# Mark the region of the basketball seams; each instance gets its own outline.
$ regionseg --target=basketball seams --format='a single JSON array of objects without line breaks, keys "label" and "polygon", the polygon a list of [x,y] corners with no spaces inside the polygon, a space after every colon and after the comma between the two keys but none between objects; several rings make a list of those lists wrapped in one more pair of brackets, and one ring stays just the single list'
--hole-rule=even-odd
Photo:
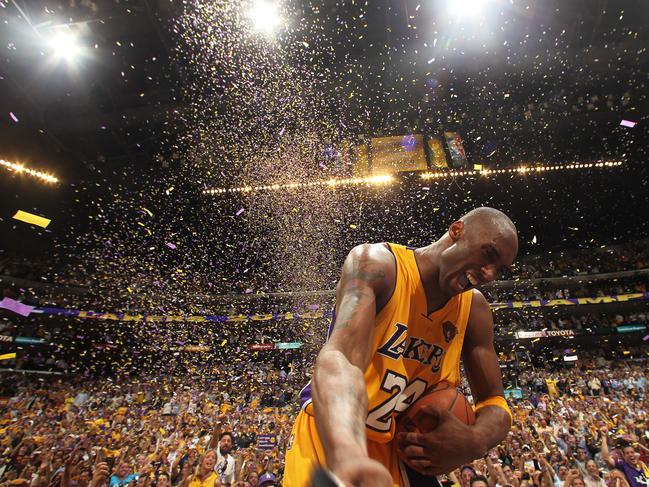
[{"label": "basketball seams", "polygon": [[449,411],[453,411],[453,410],[458,398],[459,392],[456,388],[455,390],[455,395],[449,406],[447,410]]}]

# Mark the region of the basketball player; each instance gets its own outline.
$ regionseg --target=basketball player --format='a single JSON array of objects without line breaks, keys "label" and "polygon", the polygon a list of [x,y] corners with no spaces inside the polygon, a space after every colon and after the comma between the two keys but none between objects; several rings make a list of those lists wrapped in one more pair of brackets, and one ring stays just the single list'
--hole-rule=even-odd
[{"label": "basketball player", "polygon": [[[354,248],[346,258],[336,292],[336,309],[328,340],[318,355],[311,383],[301,392],[303,407],[295,422],[287,451],[284,487],[306,487],[315,465],[326,466],[345,486],[364,487],[438,485],[434,475],[451,471],[462,464],[482,456],[505,437],[511,425],[511,413],[503,396],[502,378],[493,344],[493,322],[490,307],[481,293],[472,288],[491,282],[514,261],[518,248],[516,227],[506,215],[492,208],[477,208],[453,223],[442,238],[426,247],[414,249],[394,244],[366,244]],[[438,413],[429,408],[426,412],[437,417],[440,425],[430,433],[404,433],[395,439],[395,419],[429,389],[442,380],[457,386],[461,357],[476,403],[476,424],[469,427],[448,412]],[[402,462],[397,455],[399,449],[406,460]]]}]

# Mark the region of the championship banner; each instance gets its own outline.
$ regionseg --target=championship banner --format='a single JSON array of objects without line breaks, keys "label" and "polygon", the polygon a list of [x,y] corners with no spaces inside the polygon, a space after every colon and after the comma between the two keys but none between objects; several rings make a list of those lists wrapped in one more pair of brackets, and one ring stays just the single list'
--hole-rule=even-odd
[{"label": "championship banner", "polygon": [[365,142],[353,146],[351,153],[353,163],[352,168],[352,173],[354,177],[366,177],[370,175],[369,148],[369,144]]},{"label": "championship banner", "polygon": [[[331,319],[332,311],[316,309],[320,306],[314,305],[306,312],[296,311],[281,313],[225,315],[172,315],[130,314],[119,312],[101,312],[52,307],[34,308],[34,313],[63,316],[73,318],[106,320],[126,322],[185,323],[189,322],[196,323],[224,323],[256,321],[284,321],[300,319]],[[649,300],[649,292],[604,296],[546,300],[516,301],[494,303],[490,304],[491,310],[531,308],[601,304]]]},{"label": "championship banner", "polygon": [[371,155],[370,159],[371,167],[371,171],[373,175],[391,174],[402,171],[415,171],[420,170],[424,171],[428,169],[424,147],[424,140],[423,135],[418,134],[416,135],[411,135],[371,138]]},{"label": "championship banner", "polygon": [[442,143],[441,138],[436,136],[432,136],[427,139],[427,143],[429,151],[431,165],[435,168],[448,168],[448,164]]},{"label": "championship banner", "polygon": [[444,135],[451,159],[451,164],[453,168],[462,168],[468,166],[468,161],[459,132],[455,131],[445,131]]}]

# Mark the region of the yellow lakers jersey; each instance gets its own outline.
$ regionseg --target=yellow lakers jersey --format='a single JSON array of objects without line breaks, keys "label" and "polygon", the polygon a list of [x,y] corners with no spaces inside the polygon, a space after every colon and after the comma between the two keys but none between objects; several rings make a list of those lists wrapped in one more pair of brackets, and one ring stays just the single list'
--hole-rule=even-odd
[{"label": "yellow lakers jersey", "polygon": [[[460,381],[459,367],[464,336],[471,307],[472,291],[467,291],[451,298],[442,308],[427,315],[427,299],[414,254],[414,250],[398,244],[388,244],[396,260],[396,285],[392,296],[377,316],[374,334],[372,359],[364,374],[369,402],[366,430],[368,439],[381,443],[389,442],[394,436],[396,417],[403,412],[430,388],[442,380],[457,386]],[[313,414],[309,385],[300,393],[306,414]]]}]

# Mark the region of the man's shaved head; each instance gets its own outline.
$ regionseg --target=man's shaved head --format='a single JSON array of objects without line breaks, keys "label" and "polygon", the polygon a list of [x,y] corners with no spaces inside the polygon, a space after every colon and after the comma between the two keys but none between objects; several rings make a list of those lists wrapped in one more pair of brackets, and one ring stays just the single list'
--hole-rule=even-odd
[{"label": "man's shaved head", "polygon": [[478,230],[497,234],[504,238],[510,239],[515,242],[516,250],[518,249],[518,243],[517,230],[514,224],[508,216],[502,212],[496,209],[488,207],[479,207],[467,213],[459,219],[465,224],[467,231]]},{"label": "man's shaved head", "polygon": [[487,207],[480,207],[469,212],[451,224],[444,240],[446,248],[440,255],[439,266],[439,288],[450,296],[490,282],[498,278],[514,261],[518,251],[518,240],[516,227],[509,217],[499,210]]}]

